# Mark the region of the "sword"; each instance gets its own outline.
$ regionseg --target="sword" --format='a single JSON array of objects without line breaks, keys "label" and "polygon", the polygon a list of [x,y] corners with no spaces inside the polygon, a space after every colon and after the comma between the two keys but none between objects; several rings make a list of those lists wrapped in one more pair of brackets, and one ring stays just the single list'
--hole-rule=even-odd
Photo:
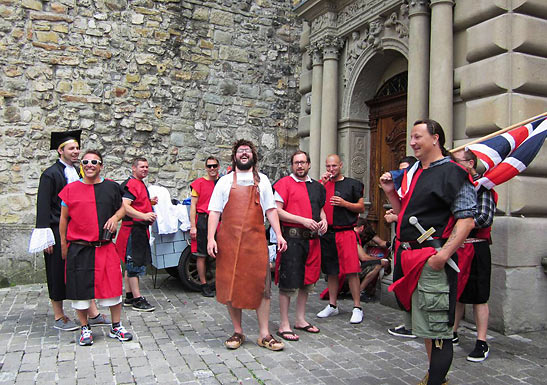
[{"label": "sword", "polygon": [[[409,217],[409,223],[417,228],[421,235],[417,240],[419,244],[427,240],[433,240],[431,235],[436,231],[432,226],[429,230],[425,230],[418,221],[418,219],[414,216]],[[457,265],[452,258],[447,259],[447,264],[457,272],[461,272]],[[440,248],[434,248],[439,252]]]}]

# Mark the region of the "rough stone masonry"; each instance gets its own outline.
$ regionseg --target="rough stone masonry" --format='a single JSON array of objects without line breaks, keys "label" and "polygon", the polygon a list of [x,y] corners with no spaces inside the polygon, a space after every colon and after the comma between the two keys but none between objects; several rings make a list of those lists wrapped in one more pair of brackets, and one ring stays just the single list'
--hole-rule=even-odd
[{"label": "rough stone masonry", "polygon": [[297,125],[300,99],[297,90],[300,55],[298,48],[300,26],[293,16],[291,1],[275,0],[138,0],[134,1],[120,0],[0,0],[0,286],[44,280],[42,255],[27,254],[28,241],[35,219],[35,198],[41,172],[56,160],[56,154],[49,150],[49,132],[82,128],[83,149],[98,148],[105,156],[105,176],[118,181],[125,179],[129,171],[130,159],[139,154],[149,158],[151,165],[149,182],[167,187],[174,198],[188,197],[188,184],[202,172],[204,159],[211,154],[220,156],[224,171],[228,164],[231,143],[237,138],[246,137],[259,145],[262,169],[273,180],[282,175],[289,155],[298,144]]}]

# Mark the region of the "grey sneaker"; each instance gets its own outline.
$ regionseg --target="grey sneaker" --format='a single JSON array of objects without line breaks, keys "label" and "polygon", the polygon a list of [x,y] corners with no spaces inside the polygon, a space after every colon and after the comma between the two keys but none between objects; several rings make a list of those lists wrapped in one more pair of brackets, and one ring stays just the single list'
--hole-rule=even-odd
[{"label": "grey sneaker", "polygon": [[105,314],[100,313],[97,317],[88,319],[88,324],[91,326],[105,325],[109,325],[112,323],[109,317]]},{"label": "grey sneaker", "polygon": [[56,320],[53,327],[60,330],[65,331],[72,331],[76,330],[80,328],[77,324],[66,316],[64,316],[57,320]]}]

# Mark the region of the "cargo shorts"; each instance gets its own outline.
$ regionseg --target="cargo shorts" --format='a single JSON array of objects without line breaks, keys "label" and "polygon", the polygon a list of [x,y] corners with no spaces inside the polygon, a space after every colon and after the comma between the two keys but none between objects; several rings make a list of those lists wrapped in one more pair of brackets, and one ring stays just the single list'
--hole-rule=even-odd
[{"label": "cargo shorts", "polygon": [[449,285],[447,275],[444,269],[437,271],[431,268],[426,261],[419,280],[417,286],[412,295],[412,328],[413,334],[423,338],[434,339],[451,339],[453,336],[453,329],[449,322],[449,310],[450,306],[449,299]]}]

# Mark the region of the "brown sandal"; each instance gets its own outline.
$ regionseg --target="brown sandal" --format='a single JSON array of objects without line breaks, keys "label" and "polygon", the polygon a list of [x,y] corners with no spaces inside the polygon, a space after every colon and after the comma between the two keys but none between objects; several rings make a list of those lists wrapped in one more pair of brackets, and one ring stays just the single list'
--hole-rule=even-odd
[{"label": "brown sandal", "polygon": [[229,349],[236,349],[240,347],[243,343],[245,340],[245,336],[242,334],[235,332],[234,333],[230,338],[225,341],[225,346]]},{"label": "brown sandal", "polygon": [[284,346],[284,344],[282,341],[276,340],[271,334],[266,337],[262,339],[259,338],[257,341],[257,344],[262,347],[264,347],[270,350],[274,351],[278,351],[283,350]]}]

